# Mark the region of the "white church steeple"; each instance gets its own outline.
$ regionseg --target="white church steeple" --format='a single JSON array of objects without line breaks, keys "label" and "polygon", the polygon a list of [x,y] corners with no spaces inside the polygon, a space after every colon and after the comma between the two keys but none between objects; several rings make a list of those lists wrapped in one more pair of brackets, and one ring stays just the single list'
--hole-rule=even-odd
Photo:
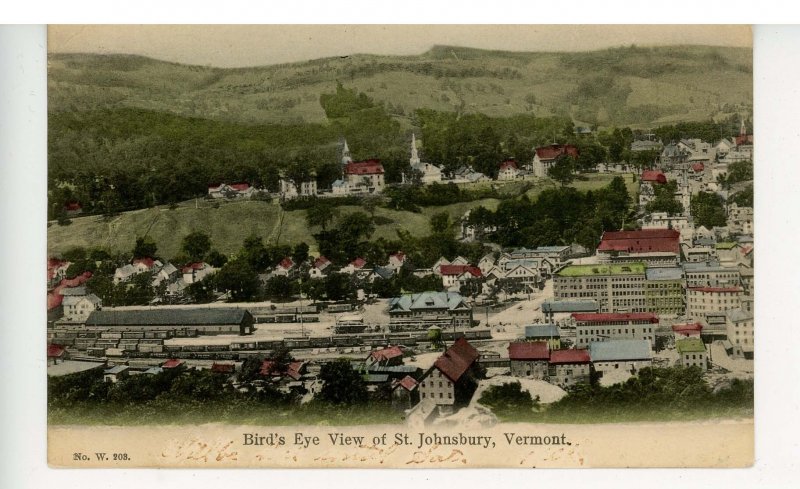
[{"label": "white church steeple", "polygon": [[342,166],[347,165],[347,164],[352,162],[354,160],[352,160],[350,152],[346,139],[344,139],[344,143],[342,153],[342,157],[341,162]]},{"label": "white church steeple", "polygon": [[416,134],[412,133],[411,150],[410,165],[420,164],[420,160],[416,146],[416,142],[415,135]]}]

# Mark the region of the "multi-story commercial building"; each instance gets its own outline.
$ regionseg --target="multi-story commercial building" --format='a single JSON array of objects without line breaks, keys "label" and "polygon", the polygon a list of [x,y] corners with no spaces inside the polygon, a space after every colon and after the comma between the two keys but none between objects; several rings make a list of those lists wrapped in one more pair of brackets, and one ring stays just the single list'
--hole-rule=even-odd
[{"label": "multi-story commercial building", "polygon": [[668,268],[647,268],[646,272],[645,293],[647,311],[661,315],[682,315],[685,310],[685,299],[683,273],[683,269],[676,267]]},{"label": "multi-story commercial building", "polygon": [[587,350],[573,349],[551,351],[549,363],[549,382],[564,387],[571,386],[580,383],[589,383],[590,379],[591,369],[590,356]]},{"label": "multi-story commercial building", "polygon": [[608,231],[604,232],[596,253],[600,260],[604,262],[616,262],[621,259],[631,261],[646,262],[648,266],[675,266],[680,255],[680,232],[674,229],[643,229],[632,231]]},{"label": "multi-story commercial building", "polygon": [[709,315],[717,315],[732,309],[736,309],[740,308],[742,291],[741,287],[695,287],[687,289],[687,304],[686,315],[688,318],[707,322]]},{"label": "multi-story commercial building", "polygon": [[645,265],[641,263],[623,263],[616,264],[569,265],[554,274],[554,297],[556,301],[594,300],[598,303],[600,312],[645,312],[647,308],[645,294]]},{"label": "multi-story commercial building", "polygon": [[480,355],[464,338],[459,338],[452,346],[445,351],[423,375],[420,379],[419,390],[421,403],[430,400],[439,408],[440,413],[452,413],[456,405],[468,403],[477,386],[477,382],[474,378],[474,366]]},{"label": "multi-story commercial building", "polygon": [[738,268],[723,267],[717,262],[702,262],[698,263],[684,263],[683,266],[685,279],[687,288],[702,287],[735,287],[741,284],[740,272]]},{"label": "multi-story commercial building", "polygon": [[654,329],[658,327],[659,319],[654,313],[576,313],[571,315],[576,325],[576,348],[588,348],[591,343],[615,340],[647,340],[652,348],[654,341]]},{"label": "multi-story commercial building", "polygon": [[526,377],[541,380],[545,380],[548,375],[549,348],[547,343],[543,341],[537,341],[535,342],[516,342],[510,343],[508,350],[511,375],[518,377]]}]

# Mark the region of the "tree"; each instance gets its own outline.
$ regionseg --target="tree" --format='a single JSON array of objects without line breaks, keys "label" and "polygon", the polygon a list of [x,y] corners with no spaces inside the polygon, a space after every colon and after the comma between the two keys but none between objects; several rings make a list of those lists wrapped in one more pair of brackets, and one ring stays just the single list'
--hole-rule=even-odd
[{"label": "tree", "polygon": [[315,199],[314,204],[306,210],[306,221],[310,227],[316,226],[320,226],[324,232],[327,230],[327,226],[339,215],[339,210],[328,201],[323,199]]},{"label": "tree", "polygon": [[295,246],[292,252],[292,256],[295,262],[299,265],[304,263],[308,260],[309,256],[309,246],[305,242],[301,242]]},{"label": "tree", "polygon": [[355,294],[355,288],[352,283],[349,275],[341,273],[331,273],[324,279],[325,287],[325,293],[328,300],[337,301],[354,298]]},{"label": "tree", "polygon": [[265,294],[269,299],[277,301],[286,301],[292,298],[296,294],[298,287],[298,283],[294,280],[285,276],[277,275],[267,280],[265,284]]},{"label": "tree", "polygon": [[207,260],[208,264],[215,268],[221,268],[228,261],[228,257],[216,250],[211,250],[207,256]]},{"label": "tree", "polygon": [[216,297],[214,292],[215,288],[215,284],[214,275],[206,277],[202,280],[193,283],[186,287],[186,293],[193,303],[199,304],[212,302]]},{"label": "tree", "polygon": [[431,349],[436,350],[443,348],[442,334],[442,330],[437,327],[432,327],[428,329],[427,336],[428,340],[431,344]]},{"label": "tree", "polygon": [[713,193],[701,192],[692,196],[691,207],[691,211],[697,225],[702,225],[709,229],[716,226],[725,226],[727,221],[727,216],[722,197]]},{"label": "tree", "polygon": [[554,180],[560,183],[563,188],[574,180],[574,161],[571,156],[562,155],[557,158],[552,167],[548,168],[548,176]]},{"label": "tree", "polygon": [[256,298],[259,292],[260,284],[257,274],[245,259],[237,258],[237,259],[226,263],[216,275],[216,282],[219,289],[228,292],[234,301],[250,301]]},{"label": "tree", "polygon": [[493,385],[486,389],[480,398],[479,402],[491,408],[497,416],[505,418],[513,418],[522,417],[532,414],[533,410],[539,406],[539,397],[532,398],[529,392],[522,390],[520,382],[513,382],[500,385]]},{"label": "tree", "polygon": [[147,237],[137,237],[133,251],[133,258],[154,258],[156,255],[157,249],[156,245],[152,238],[145,236]]},{"label": "tree", "polygon": [[202,262],[209,252],[211,248],[211,239],[209,235],[203,232],[196,231],[185,236],[182,242],[182,250],[189,258],[193,262]]},{"label": "tree", "polygon": [[451,224],[450,220],[450,216],[448,212],[444,211],[432,215],[430,218],[430,225],[431,229],[434,234],[446,234],[450,229]]},{"label": "tree", "polygon": [[242,249],[239,255],[239,259],[244,259],[252,269],[258,272],[265,270],[271,263],[271,258],[269,253],[265,247],[262,238],[254,234],[252,234],[244,240]]},{"label": "tree", "polygon": [[341,405],[357,405],[366,403],[368,396],[366,385],[360,373],[353,369],[349,359],[341,358],[323,365],[320,370],[319,379],[323,382],[323,386],[320,392],[320,398],[324,401],[332,404]]}]

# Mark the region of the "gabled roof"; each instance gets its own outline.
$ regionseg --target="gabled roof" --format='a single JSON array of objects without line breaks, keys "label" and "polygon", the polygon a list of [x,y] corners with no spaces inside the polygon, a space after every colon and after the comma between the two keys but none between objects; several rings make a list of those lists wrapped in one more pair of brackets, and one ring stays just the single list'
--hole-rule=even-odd
[{"label": "gabled roof", "polygon": [[206,263],[202,262],[192,262],[182,267],[182,273],[187,274],[185,273],[190,273],[194,270],[201,270],[209,266]]},{"label": "gabled roof", "polygon": [[117,365],[104,371],[105,374],[119,374],[123,372],[126,372],[129,368],[128,366],[122,365]]},{"label": "gabled roof", "polygon": [[281,261],[278,266],[279,267],[286,270],[291,269],[294,265],[293,261],[290,257],[286,257],[281,260]]},{"label": "gabled roof", "polygon": [[66,350],[64,346],[57,344],[47,344],[47,358],[59,358],[64,356]]},{"label": "gabled roof", "polygon": [[436,292],[429,291],[415,294],[405,294],[401,296],[390,299],[389,304],[389,312],[396,312],[400,311],[407,312],[418,310],[443,310],[441,309],[453,310],[467,307],[464,302],[464,298],[458,292]]},{"label": "gabled roof", "polygon": [[214,362],[211,367],[211,371],[217,373],[233,373],[235,370],[235,364],[229,363],[218,363]]},{"label": "gabled roof", "polygon": [[314,268],[322,269],[330,265],[331,263],[329,259],[328,259],[324,256],[320,256],[315,260],[313,264]]},{"label": "gabled roof", "polygon": [[371,159],[363,161],[348,163],[345,167],[345,174],[350,175],[365,175],[382,174],[384,173],[384,169],[379,159]]},{"label": "gabled roof", "polygon": [[441,275],[453,275],[457,276],[467,272],[471,273],[474,277],[481,277],[482,275],[480,268],[474,266],[468,265],[449,265],[441,265],[439,269]]},{"label": "gabled roof", "polygon": [[235,183],[229,184],[229,187],[237,191],[244,191],[248,190],[250,187],[249,183],[243,182],[239,182]]},{"label": "gabled roof", "polygon": [[288,376],[294,380],[298,380],[302,378],[302,370],[306,362],[298,361],[290,362],[287,366],[285,371],[281,372],[277,371],[273,371],[274,361],[268,359],[263,361],[259,374],[263,376]]},{"label": "gabled roof", "polygon": [[536,148],[536,155],[542,160],[552,160],[562,155],[567,155],[577,159],[579,152],[576,146],[570,145],[563,145],[554,144]]},{"label": "gabled roof", "polygon": [[133,265],[141,264],[148,268],[148,269],[152,269],[156,262],[156,260],[150,257],[145,257],[141,258],[137,258],[131,261]]},{"label": "gabled roof", "polygon": [[378,350],[374,350],[370,353],[370,357],[376,361],[381,362],[388,361],[395,358],[403,356],[403,349],[399,346],[393,346]]},{"label": "gabled roof", "polygon": [[384,279],[388,279],[392,277],[394,274],[394,270],[393,268],[383,267],[376,267],[373,269],[373,273],[378,276]]},{"label": "gabled roof", "polygon": [[354,267],[359,269],[362,268],[366,265],[366,261],[364,258],[358,257],[348,264]]},{"label": "gabled roof", "polygon": [[510,343],[508,348],[510,360],[549,360],[549,350],[547,342],[541,341],[535,342],[518,342]]},{"label": "gabled roof", "polygon": [[663,184],[667,182],[667,177],[662,171],[658,170],[647,170],[642,172],[641,180],[644,182],[651,182]]},{"label": "gabled roof", "polygon": [[516,161],[512,160],[506,160],[500,164],[499,170],[502,171],[510,168],[515,170],[519,168],[518,167]]},{"label": "gabled roof", "polygon": [[580,349],[567,349],[565,350],[554,350],[550,352],[549,364],[584,364],[589,363],[591,359],[588,351]]},{"label": "gabled roof", "polygon": [[434,367],[441,371],[448,379],[454,383],[458,382],[462,376],[480,356],[477,350],[473,347],[463,337],[456,340],[454,344],[449,348],[434,362]]},{"label": "gabled roof", "polygon": [[691,167],[694,172],[698,173],[704,171],[705,167],[706,166],[702,163],[698,162],[699,163],[693,163]]},{"label": "gabled roof", "polygon": [[412,377],[407,375],[402,379],[395,384],[395,388],[400,387],[404,388],[407,391],[411,392],[418,387],[418,382]]}]

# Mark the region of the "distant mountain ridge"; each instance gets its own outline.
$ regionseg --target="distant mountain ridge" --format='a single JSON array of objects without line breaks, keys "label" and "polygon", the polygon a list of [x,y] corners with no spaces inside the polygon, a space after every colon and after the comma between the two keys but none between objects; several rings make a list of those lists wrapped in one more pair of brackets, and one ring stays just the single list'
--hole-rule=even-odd
[{"label": "distant mountain ridge", "polygon": [[650,126],[688,120],[701,120],[752,111],[752,49],[708,46],[627,47],[585,52],[509,52],[450,46],[435,46],[424,54],[411,56],[356,55],[258,67],[220,68],[178,64],[134,55],[50,54],[49,61],[48,95],[50,112],[94,110],[100,108],[137,108],[167,112],[179,115],[246,123],[280,123],[325,122],[325,114],[319,103],[319,95],[333,91],[337,81],[356,89],[385,104],[394,117],[411,125],[410,117],[416,108],[483,113],[493,117],[532,112],[538,116],[569,116],[578,124],[608,126]]}]

